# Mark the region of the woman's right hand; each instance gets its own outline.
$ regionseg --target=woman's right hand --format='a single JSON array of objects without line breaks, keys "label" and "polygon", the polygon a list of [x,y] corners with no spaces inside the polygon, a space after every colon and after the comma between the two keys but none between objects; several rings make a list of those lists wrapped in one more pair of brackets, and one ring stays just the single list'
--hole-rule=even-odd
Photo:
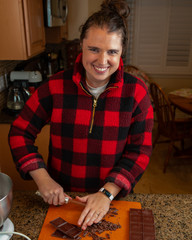
[{"label": "woman's right hand", "polygon": [[46,170],[46,169],[41,168],[43,169],[38,169],[30,172],[30,174],[36,183],[38,187],[40,194],[46,203],[47,202],[48,204],[59,205],[63,205],[65,201],[65,197],[67,197],[70,199],[72,198],[65,194],[63,188],[56,182],[51,178]]}]

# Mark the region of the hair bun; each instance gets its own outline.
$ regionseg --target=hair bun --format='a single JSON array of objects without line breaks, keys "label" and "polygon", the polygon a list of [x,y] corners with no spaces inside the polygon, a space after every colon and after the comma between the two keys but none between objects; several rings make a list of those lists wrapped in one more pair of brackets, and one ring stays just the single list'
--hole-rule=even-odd
[{"label": "hair bun", "polygon": [[125,19],[126,18],[128,18],[130,11],[130,10],[127,3],[123,0],[104,0],[102,4],[101,5],[101,10],[106,11],[110,11],[115,12],[120,16]]}]

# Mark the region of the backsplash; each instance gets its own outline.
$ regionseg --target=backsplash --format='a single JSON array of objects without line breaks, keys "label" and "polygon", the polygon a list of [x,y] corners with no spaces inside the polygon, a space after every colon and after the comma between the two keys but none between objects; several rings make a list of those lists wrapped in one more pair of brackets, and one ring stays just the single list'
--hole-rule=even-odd
[{"label": "backsplash", "polygon": [[[6,73],[8,74],[10,72],[14,69],[17,64],[21,62],[22,61],[11,61],[5,60],[7,61],[0,61],[0,76],[4,75]],[[7,89],[6,89],[0,93],[0,111],[6,106],[7,94]]]}]

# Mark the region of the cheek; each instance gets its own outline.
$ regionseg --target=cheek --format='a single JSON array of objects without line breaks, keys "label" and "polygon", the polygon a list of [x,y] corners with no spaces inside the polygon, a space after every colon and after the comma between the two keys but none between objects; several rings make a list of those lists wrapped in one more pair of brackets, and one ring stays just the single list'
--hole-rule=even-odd
[{"label": "cheek", "polygon": [[82,58],[83,66],[85,67],[87,65],[91,64],[94,60],[94,56],[93,56],[90,54],[83,54]]},{"label": "cheek", "polygon": [[116,68],[118,68],[120,61],[120,57],[114,57],[116,58],[111,59],[111,64]]}]

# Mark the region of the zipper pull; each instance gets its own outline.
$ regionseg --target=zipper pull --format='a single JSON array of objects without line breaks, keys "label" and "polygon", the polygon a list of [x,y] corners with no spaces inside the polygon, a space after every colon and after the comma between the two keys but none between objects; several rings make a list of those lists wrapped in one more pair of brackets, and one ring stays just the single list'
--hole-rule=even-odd
[{"label": "zipper pull", "polygon": [[93,105],[94,108],[97,107],[97,100],[98,99],[94,98]]}]

